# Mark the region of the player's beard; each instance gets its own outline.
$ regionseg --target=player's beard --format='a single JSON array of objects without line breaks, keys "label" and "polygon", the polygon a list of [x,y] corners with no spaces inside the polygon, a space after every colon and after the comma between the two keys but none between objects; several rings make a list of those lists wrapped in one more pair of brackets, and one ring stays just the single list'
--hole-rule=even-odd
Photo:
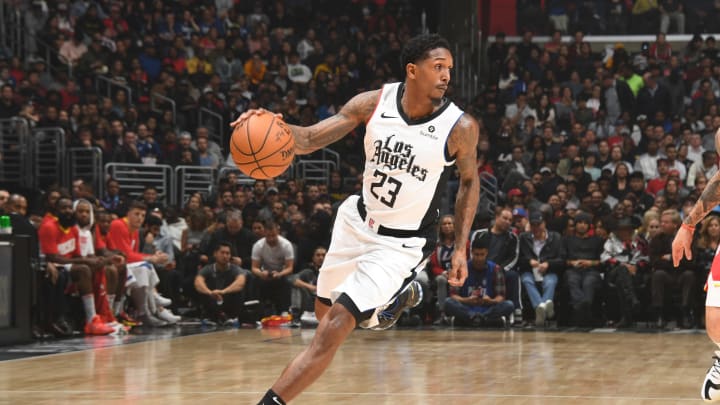
[{"label": "player's beard", "polygon": [[61,227],[65,228],[69,228],[77,223],[76,219],[74,215],[65,216],[61,215],[58,216],[58,221]]}]

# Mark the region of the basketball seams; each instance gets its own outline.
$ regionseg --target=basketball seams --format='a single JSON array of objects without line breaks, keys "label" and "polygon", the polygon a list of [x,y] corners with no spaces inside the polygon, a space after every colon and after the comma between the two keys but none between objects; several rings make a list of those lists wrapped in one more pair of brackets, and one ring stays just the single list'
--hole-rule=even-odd
[{"label": "basketball seams", "polygon": [[273,115],[270,123],[267,128],[265,135],[262,142],[259,147],[254,153],[256,155],[261,152],[267,142],[267,139],[275,124],[276,117]]},{"label": "basketball seams", "polygon": [[[264,179],[276,177],[282,174],[292,162],[294,155],[294,137],[276,116],[272,115],[269,123],[266,117],[262,115],[252,117],[245,122],[245,134],[242,134],[242,128],[236,128],[240,131],[233,132],[230,143],[233,160],[239,169],[251,177],[259,179]],[[261,119],[254,128],[260,129],[265,125],[267,128],[260,144],[255,143],[261,137],[254,135],[259,131],[250,129],[250,122],[257,118]],[[264,156],[259,156],[268,144],[267,140],[272,133],[274,137],[270,145],[274,150]],[[290,159],[283,159],[282,151],[286,150],[290,145]],[[280,146],[277,141],[281,141],[283,135],[289,138]],[[250,153],[244,150],[246,142]],[[275,125],[283,132],[276,132]],[[263,164],[264,160],[273,164]]]},{"label": "basketball seams", "polygon": [[[233,156],[233,160],[236,164],[245,165],[250,164],[254,162],[261,162],[274,156],[275,156],[275,153],[274,153],[257,159],[252,157],[252,155],[245,155],[251,157],[249,160],[245,161],[241,161],[237,159]],[[284,147],[288,145],[291,141],[289,141],[285,143],[285,144],[278,148],[278,151],[282,150]],[[294,154],[293,157],[294,159]],[[265,165],[268,166],[270,165]]]},{"label": "basketball seams", "polygon": [[[271,153],[268,154],[262,157],[256,159],[256,160],[261,161],[273,156],[279,151],[283,150],[289,143],[293,142],[294,145],[294,138],[292,135],[292,133],[288,133],[288,137],[289,139],[282,145],[277,147],[277,149]],[[258,153],[256,151],[256,157]]]}]

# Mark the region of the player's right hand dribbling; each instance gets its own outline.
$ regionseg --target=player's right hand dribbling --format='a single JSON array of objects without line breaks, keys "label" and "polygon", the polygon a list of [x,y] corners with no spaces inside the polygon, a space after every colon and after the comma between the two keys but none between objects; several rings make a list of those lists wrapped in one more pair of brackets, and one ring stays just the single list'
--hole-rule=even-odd
[{"label": "player's right hand dribbling", "polygon": [[251,109],[244,112],[234,121],[229,124],[233,128],[249,118],[250,116],[255,115],[260,115],[266,113],[274,114],[277,118],[282,119],[283,115],[279,113],[274,113],[270,111],[263,108],[257,109]]}]

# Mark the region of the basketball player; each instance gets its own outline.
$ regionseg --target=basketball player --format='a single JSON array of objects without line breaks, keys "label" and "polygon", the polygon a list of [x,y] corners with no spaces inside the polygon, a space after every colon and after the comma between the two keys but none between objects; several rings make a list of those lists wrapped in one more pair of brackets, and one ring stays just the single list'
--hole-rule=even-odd
[{"label": "basketball player", "polygon": [[[720,172],[711,177],[705,189],[695,205],[683,222],[672,243],[672,254],[674,266],[678,267],[684,255],[688,260],[692,259],[691,247],[695,225],[701,221],[708,213],[720,203]],[[720,255],[716,252],[706,284],[707,295],[706,302],[706,330],[710,339],[720,347]],[[715,352],[713,364],[707,372],[704,383],[701,389],[701,397],[708,402],[720,401],[720,350]],[[716,151],[720,154],[720,129],[715,134]]]},{"label": "basketball player", "polygon": [[129,205],[126,217],[112,220],[107,236],[107,249],[118,251],[126,257],[126,266],[127,276],[126,285],[130,290],[130,294],[138,315],[136,319],[146,326],[156,327],[168,325],[164,320],[156,318],[149,310],[149,295],[160,280],[151,264],[165,264],[168,259],[167,254],[159,251],[152,255],[141,254],[139,250],[140,245],[139,230],[145,220],[147,205],[137,201]]},{"label": "basketball player", "polygon": [[[461,179],[455,207],[456,228],[455,246],[448,275],[450,285],[462,286],[467,276],[466,243],[479,198],[479,180],[476,165],[476,149],[479,131],[477,122],[444,97],[450,80],[453,61],[448,42],[438,35],[422,35],[412,39],[406,44],[401,57],[406,76],[405,83],[385,84],[382,89],[359,94],[347,102],[339,113],[310,127],[289,126],[296,141],[296,154],[307,154],[338,141],[358,125],[365,124],[367,129],[364,141],[365,164],[361,194],[348,197],[338,209],[330,247],[318,277],[316,311],[320,322],[311,344],[291,362],[260,403],[277,405],[293,399],[317,379],[328,366],[339,346],[356,326],[385,330],[393,325],[403,310],[417,305],[421,300],[421,288],[417,282],[411,282],[434,246],[432,238],[439,215],[438,204],[452,165],[457,167]],[[254,110],[244,113],[232,126],[262,111]]]},{"label": "basketball player", "polygon": [[85,335],[104,335],[114,332],[113,328],[105,324],[101,318],[96,312],[95,301],[93,293],[93,272],[102,271],[104,259],[96,257],[82,257],[80,250],[78,229],[75,225],[75,216],[73,212],[72,200],[66,197],[61,197],[56,202],[55,211],[57,215],[55,221],[49,218],[44,220],[38,231],[38,235],[41,253],[45,255],[47,262],[57,265],[67,271],[75,284],[81,297],[86,317],[86,323],[84,329]]}]

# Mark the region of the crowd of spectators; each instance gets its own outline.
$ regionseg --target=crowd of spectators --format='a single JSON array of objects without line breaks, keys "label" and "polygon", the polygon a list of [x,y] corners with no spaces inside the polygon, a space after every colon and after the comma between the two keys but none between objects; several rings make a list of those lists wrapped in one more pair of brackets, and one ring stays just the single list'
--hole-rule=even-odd
[{"label": "crowd of spectators", "polygon": [[[716,12],[715,8],[702,9],[691,1],[610,1],[595,17],[611,31],[622,33],[634,25],[607,17],[619,6],[625,19],[649,3],[656,40],[631,53],[621,42],[605,50],[584,41],[586,9],[569,7],[577,2],[544,1],[547,18],[539,30],[555,29],[549,42],[539,45],[528,30],[519,43],[509,43],[501,33],[487,48],[488,73],[483,75],[483,92],[468,100],[453,100],[480,121],[478,171],[493,176],[498,192],[497,209],[489,213],[484,195],[467,249],[471,277],[463,289],[448,288],[446,274],[453,244],[452,203],[439,225],[439,243],[422,278],[426,302],[405,320],[476,325],[487,323],[545,325],[547,318],[574,325],[631,325],[640,318],[664,328],[668,319],[678,319],[678,326],[693,327],[702,322],[702,286],[720,238],[720,220],[713,215],[699,227],[695,259],[674,269],[668,257],[671,238],[680,222],[718,169],[714,134],[720,127],[716,98],[720,96],[720,54],[713,37],[696,35],[685,46],[670,45],[663,32],[703,29],[686,17],[684,29],[677,13]],[[105,162],[216,166],[230,165],[224,145],[211,141],[210,130],[196,120],[200,106],[219,113],[227,122],[249,108],[261,107],[282,113],[288,124],[309,125],[335,113],[352,95],[404,77],[398,58],[403,41],[419,32],[421,7],[409,1],[281,1],[265,2],[153,1],[32,1],[25,20],[35,36],[29,46],[42,56],[48,46],[55,60],[7,58],[0,59],[0,118],[22,117],[35,127],[60,126],[66,131],[66,145],[101,148]],[[177,304],[191,302],[215,320],[247,316],[252,298],[261,302],[257,314],[310,312],[318,268],[329,244],[334,204],[360,188],[362,127],[331,147],[342,156],[340,168],[330,173],[328,183],[312,184],[295,177],[244,184],[231,171],[214,185],[213,192],[190,195],[180,206],[165,206],[152,186],[140,196],[147,220],[140,230],[140,251],[151,256],[163,252],[165,260],[156,260],[157,290]],[[29,218],[38,227],[47,214],[56,215],[60,196],[91,201],[99,218],[124,218],[134,203],[115,179],[107,179],[104,193],[99,196],[85,180],[77,178],[71,190],[53,188],[29,197],[21,211],[20,196],[13,194],[4,209]],[[151,111],[150,96],[155,92],[176,101],[177,113]],[[109,98],[95,90],[99,75],[131,89],[130,95],[118,86]],[[160,304],[164,300],[157,292],[147,291]],[[581,2],[592,8],[606,2]],[[574,39],[562,41],[565,32]]]}]

